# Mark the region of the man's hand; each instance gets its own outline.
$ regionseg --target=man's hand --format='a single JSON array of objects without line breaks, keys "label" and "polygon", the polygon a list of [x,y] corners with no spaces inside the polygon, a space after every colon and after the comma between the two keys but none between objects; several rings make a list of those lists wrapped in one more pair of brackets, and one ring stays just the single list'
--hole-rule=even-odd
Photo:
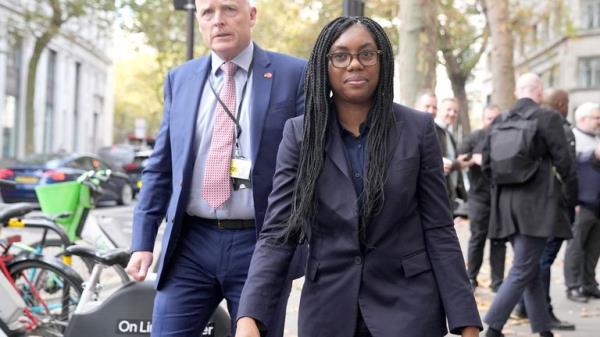
[{"label": "man's hand", "polygon": [[254,319],[250,317],[242,317],[237,321],[237,325],[235,337],[260,337],[260,333],[256,323]]},{"label": "man's hand", "polygon": [[466,327],[462,329],[461,336],[464,337],[478,337],[479,335],[479,328],[475,327]]},{"label": "man's hand", "polygon": [[472,166],[474,163],[471,159],[469,154],[462,154],[457,156],[457,159],[456,159],[459,164],[461,170],[464,170]]},{"label": "man's hand", "polygon": [[142,281],[146,278],[148,270],[153,260],[153,253],[148,251],[137,251],[132,254],[128,264],[126,268],[127,273],[131,276],[137,281]]},{"label": "man's hand", "polygon": [[472,156],[472,157],[471,161],[475,164],[479,166],[483,165],[482,164],[482,154],[478,153],[474,153]]},{"label": "man's hand", "polygon": [[443,157],[443,171],[445,176],[446,176],[451,172],[452,168],[452,160],[449,159],[445,157]]}]

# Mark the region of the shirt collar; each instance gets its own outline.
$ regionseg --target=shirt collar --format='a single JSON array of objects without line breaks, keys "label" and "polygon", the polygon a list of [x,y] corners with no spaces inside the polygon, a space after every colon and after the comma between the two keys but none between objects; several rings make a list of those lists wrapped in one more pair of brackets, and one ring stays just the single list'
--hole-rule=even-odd
[{"label": "shirt collar", "polygon": [[[250,65],[252,61],[254,48],[254,45],[251,41],[248,46],[234,58],[231,61],[239,67],[243,69],[247,73],[249,70]],[[211,51],[211,74],[215,77],[217,72],[225,61],[221,58],[213,51]]]}]

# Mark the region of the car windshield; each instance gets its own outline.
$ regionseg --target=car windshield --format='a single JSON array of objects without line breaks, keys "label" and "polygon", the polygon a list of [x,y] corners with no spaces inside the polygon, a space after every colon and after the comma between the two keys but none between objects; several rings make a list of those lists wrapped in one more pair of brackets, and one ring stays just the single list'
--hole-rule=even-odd
[{"label": "car windshield", "polygon": [[48,168],[55,168],[59,166],[62,160],[66,155],[63,153],[52,153],[50,154],[37,154],[31,155],[19,160],[19,164],[26,165],[44,165]]}]

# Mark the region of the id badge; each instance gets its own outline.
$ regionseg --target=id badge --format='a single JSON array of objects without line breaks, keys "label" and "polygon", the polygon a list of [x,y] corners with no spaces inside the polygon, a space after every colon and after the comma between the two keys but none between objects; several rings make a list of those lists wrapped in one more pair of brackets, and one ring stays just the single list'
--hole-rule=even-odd
[{"label": "id badge", "polygon": [[230,173],[230,177],[242,180],[250,180],[251,167],[252,167],[251,161],[247,159],[242,157],[241,157],[231,159]]}]

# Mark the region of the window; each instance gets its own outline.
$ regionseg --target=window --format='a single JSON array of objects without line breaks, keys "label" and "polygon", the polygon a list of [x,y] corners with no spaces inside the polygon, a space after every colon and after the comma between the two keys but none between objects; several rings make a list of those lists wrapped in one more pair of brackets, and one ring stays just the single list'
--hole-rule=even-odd
[{"label": "window", "polygon": [[580,58],[578,62],[579,82],[579,86],[586,88],[595,88],[600,87],[600,56],[595,56],[597,57]]},{"label": "window", "polygon": [[79,116],[80,89],[81,81],[81,63],[76,61],[75,68],[74,100],[73,121],[73,144],[72,149],[76,152],[79,148],[79,129],[80,125]]},{"label": "window", "polygon": [[552,67],[547,70],[543,72],[542,72],[540,76],[543,83],[544,87],[556,87],[560,85],[560,69],[559,65],[553,65]]},{"label": "window", "polygon": [[8,33],[8,47],[6,71],[6,79],[5,100],[4,113],[0,114],[0,138],[1,149],[0,156],[5,157],[13,157],[16,155],[17,143],[17,131],[19,111],[21,104],[20,79],[22,64],[22,41],[21,37],[12,33]]},{"label": "window", "polygon": [[47,68],[46,95],[46,105],[44,123],[44,138],[43,148],[45,153],[48,153],[52,151],[53,143],[53,128],[55,111],[56,79],[56,67],[57,53],[50,49],[48,53]]},{"label": "window", "polygon": [[581,24],[582,28],[587,29],[600,28],[600,0],[583,0],[581,3]]}]

